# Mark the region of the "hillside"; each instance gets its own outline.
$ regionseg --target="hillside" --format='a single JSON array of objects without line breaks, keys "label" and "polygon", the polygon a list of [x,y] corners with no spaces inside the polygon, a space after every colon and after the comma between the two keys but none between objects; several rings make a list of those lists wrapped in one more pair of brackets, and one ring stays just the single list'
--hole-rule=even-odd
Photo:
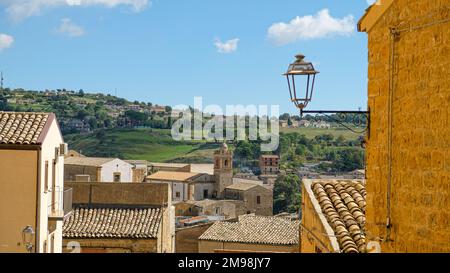
[{"label": "hillside", "polygon": [[81,135],[77,134],[70,134],[65,136],[65,140],[69,145],[70,149],[78,151],[88,156],[111,157],[117,157],[125,159],[140,159],[159,162],[178,161],[197,163],[212,163],[212,158],[213,152],[220,145],[203,142],[186,141],[182,142],[174,141],[171,137],[170,130],[162,129],[107,129],[93,133]]}]

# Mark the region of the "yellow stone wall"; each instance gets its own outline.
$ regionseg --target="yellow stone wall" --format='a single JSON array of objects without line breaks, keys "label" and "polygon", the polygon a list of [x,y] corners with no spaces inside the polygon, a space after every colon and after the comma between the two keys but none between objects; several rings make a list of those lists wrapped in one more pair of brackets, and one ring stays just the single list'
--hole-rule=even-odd
[{"label": "yellow stone wall", "polygon": [[[449,0],[396,0],[368,32],[369,44],[369,69],[368,102],[371,113],[370,134],[367,138],[367,238],[374,240],[381,238],[382,252],[450,252],[450,125],[449,121],[450,105],[450,43]],[[391,174],[391,219],[390,237],[386,227],[388,211],[387,206],[387,195],[389,171],[389,115],[392,121],[391,145],[392,149]],[[401,31],[392,45],[389,27],[397,27],[410,30]],[[390,62],[390,52],[395,52],[394,61]],[[389,110],[390,94],[392,94],[392,106]],[[394,80],[390,90],[390,78]],[[394,77],[389,77],[392,70]]]},{"label": "yellow stone wall", "polygon": [[307,189],[305,188],[305,184],[302,183],[302,220],[301,225],[299,230],[300,236],[299,252],[304,253],[332,253],[337,251],[333,249],[330,239],[331,238],[325,234],[332,234],[332,232],[326,230],[322,222],[319,217],[319,213],[322,211],[317,211],[312,203],[311,196],[307,193]]}]

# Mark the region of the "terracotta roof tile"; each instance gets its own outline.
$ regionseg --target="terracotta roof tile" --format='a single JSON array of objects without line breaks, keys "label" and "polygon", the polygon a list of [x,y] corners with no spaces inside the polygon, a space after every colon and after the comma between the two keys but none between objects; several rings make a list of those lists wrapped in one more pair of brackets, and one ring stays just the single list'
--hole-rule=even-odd
[{"label": "terracotta roof tile", "polygon": [[194,178],[200,175],[201,174],[191,172],[187,172],[167,171],[159,171],[146,177],[149,180],[162,180],[173,181],[177,181],[181,182],[190,181]]},{"label": "terracotta roof tile", "polygon": [[319,204],[324,215],[335,234],[340,247],[342,251],[347,253],[352,252],[363,252],[365,249],[365,242],[364,229],[365,223],[366,191],[363,183],[356,180],[323,180],[313,182],[311,185],[312,190]]},{"label": "terracotta roof tile", "polygon": [[266,216],[244,215],[240,217],[239,222],[216,222],[198,238],[201,240],[219,241],[230,242],[249,243],[264,244],[289,245],[299,244],[299,221],[293,221],[282,217]]},{"label": "terracotta roof tile", "polygon": [[48,119],[50,114],[46,113],[22,112],[0,112],[0,144],[22,144],[26,145],[33,144],[37,144],[38,139]]},{"label": "terracotta roof tile", "polygon": [[162,210],[159,208],[133,208],[129,209],[121,208],[83,208],[79,207],[74,209],[73,213],[69,218],[64,221],[63,228],[63,238],[140,238],[142,239],[157,238],[158,231],[162,217]]}]

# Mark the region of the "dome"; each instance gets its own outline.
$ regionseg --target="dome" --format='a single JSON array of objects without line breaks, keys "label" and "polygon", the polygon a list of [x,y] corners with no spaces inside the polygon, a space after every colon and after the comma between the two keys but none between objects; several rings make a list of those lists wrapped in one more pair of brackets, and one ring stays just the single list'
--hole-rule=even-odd
[{"label": "dome", "polygon": [[223,142],[222,147],[223,150],[227,151],[228,149],[228,144],[227,146],[226,142]]}]

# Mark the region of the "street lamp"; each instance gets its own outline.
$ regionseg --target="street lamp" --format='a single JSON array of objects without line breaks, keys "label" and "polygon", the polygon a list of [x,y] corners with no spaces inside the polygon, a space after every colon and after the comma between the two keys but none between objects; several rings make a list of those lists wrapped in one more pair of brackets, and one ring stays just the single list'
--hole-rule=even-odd
[{"label": "street lamp", "polygon": [[35,234],[34,230],[33,229],[30,225],[27,225],[22,231],[22,241],[26,248],[28,253],[31,253],[33,248],[33,242]]},{"label": "street lamp", "polygon": [[[311,100],[314,89],[315,77],[319,72],[315,70],[313,64],[304,60],[305,56],[301,54],[298,54],[294,63],[290,64],[287,71],[284,75],[287,79],[291,100],[294,104],[300,111],[302,113],[304,108],[306,107]],[[299,88],[297,86],[301,78],[305,79],[306,87],[304,91]],[[304,96],[302,93],[304,92]]]},{"label": "street lamp", "polygon": [[[302,117],[304,113],[313,114],[337,114],[345,117],[346,115],[351,114],[353,115],[353,123],[358,126],[361,120],[361,119],[354,116],[364,115],[367,119],[366,124],[366,129],[367,131],[370,123],[370,111],[358,111],[324,110],[304,110],[312,99],[316,76],[320,72],[316,71],[312,63],[305,61],[305,56],[301,54],[298,54],[294,63],[290,64],[286,73],[283,74],[287,79],[291,101],[300,111],[300,116]],[[335,120],[348,129],[353,131],[354,130],[344,125],[340,120]],[[303,91],[301,85],[302,87],[305,82],[307,87]],[[301,83],[301,79],[304,79],[304,83]]]}]

